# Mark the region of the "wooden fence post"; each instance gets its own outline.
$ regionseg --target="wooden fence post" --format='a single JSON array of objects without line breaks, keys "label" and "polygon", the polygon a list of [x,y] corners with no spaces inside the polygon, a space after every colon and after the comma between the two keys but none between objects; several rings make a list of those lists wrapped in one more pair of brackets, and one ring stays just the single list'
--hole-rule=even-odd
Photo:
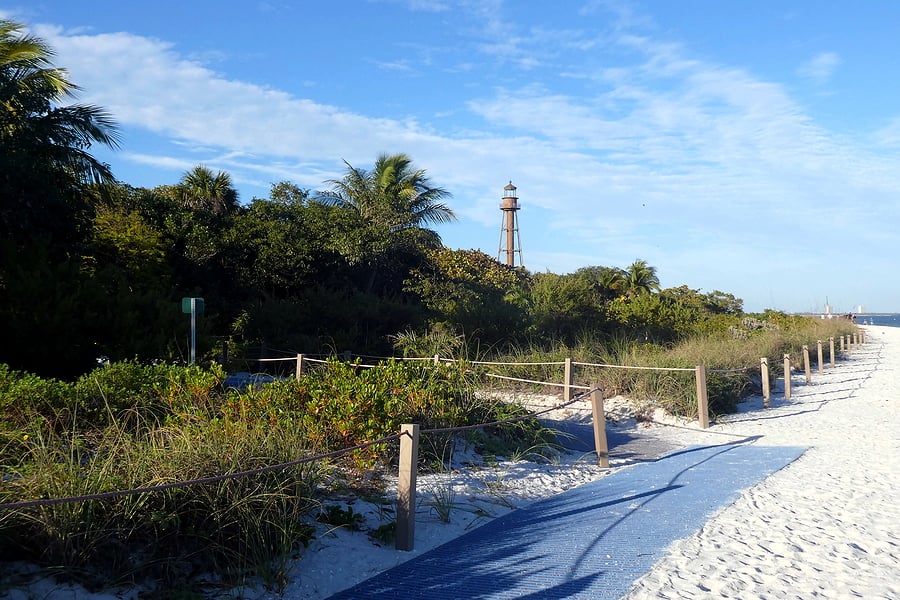
[{"label": "wooden fence post", "polygon": [[823,373],[823,345],[821,340],[817,340],[817,370],[820,375]]},{"label": "wooden fence post", "polygon": [[789,354],[784,354],[783,358],[784,378],[784,397],[787,401],[791,399],[791,377],[792,369],[791,362]]},{"label": "wooden fence post", "polygon": [[304,369],[303,354],[298,353],[296,359],[296,371],[295,376],[297,380],[300,380],[303,374]]},{"label": "wooden fence post", "polygon": [[698,365],[695,370],[696,376],[696,382],[698,409],[698,414],[699,426],[704,429],[709,427],[709,414],[708,405],[707,382],[705,365]]},{"label": "wooden fence post", "polygon": [[604,468],[608,468],[609,464],[608,443],[605,428],[606,423],[602,397],[600,389],[594,389],[591,394],[594,431],[595,450],[597,455],[598,465]]},{"label": "wooden fence post", "polygon": [[572,363],[572,359],[568,356],[565,360],[564,375],[564,390],[563,401],[566,402],[570,401],[572,397],[573,376]]},{"label": "wooden fence post", "polygon": [[846,350],[845,349],[845,336],[841,334],[840,339],[840,352],[841,354],[845,354]]},{"label": "wooden fence post", "polygon": [[419,437],[419,424],[403,424],[401,428],[398,482],[397,518],[395,536],[395,546],[397,550],[410,551],[414,548],[415,514],[416,504],[416,493],[417,461]]},{"label": "wooden fence post", "polygon": [[802,345],[803,359],[806,383],[808,386],[811,382],[811,375],[809,354],[809,350],[808,345]]},{"label": "wooden fence post", "polygon": [[830,363],[830,367],[833,368],[835,367],[835,343],[834,338],[832,335],[829,339]]},{"label": "wooden fence post", "polygon": [[352,357],[351,352],[348,350],[343,352],[343,357],[345,362],[350,362]]},{"label": "wooden fence post", "polygon": [[434,365],[439,365],[440,363],[440,357],[437,353],[433,358]]},{"label": "wooden fence post", "polygon": [[769,368],[767,357],[762,357],[760,363],[761,377],[763,400],[763,408],[770,408],[770,391]]}]

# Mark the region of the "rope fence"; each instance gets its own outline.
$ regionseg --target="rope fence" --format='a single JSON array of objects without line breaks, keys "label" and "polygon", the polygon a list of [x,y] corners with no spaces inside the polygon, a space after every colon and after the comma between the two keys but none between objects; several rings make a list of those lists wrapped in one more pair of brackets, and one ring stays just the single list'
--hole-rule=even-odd
[{"label": "rope fence", "polygon": [[[704,364],[693,367],[662,367],[586,362],[577,362],[567,357],[564,361],[529,362],[469,361],[465,363],[478,366],[541,367],[564,367],[563,382],[551,382],[494,373],[468,370],[469,373],[482,377],[531,385],[540,385],[562,389],[564,400],[568,401],[576,390],[587,390],[586,386],[575,384],[575,368],[634,370],[639,371],[695,373],[698,423],[703,430],[709,427],[709,403],[707,381],[708,375],[732,375],[759,371],[765,408],[770,406],[772,382],[767,359],[761,359],[759,366],[748,366],[730,369],[707,369]],[[314,359],[298,353],[295,358],[260,359],[267,362],[286,361],[296,361],[296,376],[301,378],[306,363],[324,364],[333,359]],[[458,360],[435,357],[366,357],[384,360],[431,362],[438,364],[453,364]],[[841,353],[847,353],[864,341],[864,333],[839,338]],[[802,345],[802,360],[807,384],[811,384],[811,371],[808,345]],[[817,340],[817,365],[819,374],[823,372],[824,362],[823,341]],[[835,338],[829,338],[830,363],[833,368],[835,362]],[[785,398],[790,399],[791,387],[790,377],[785,377]],[[785,373],[790,373],[792,368],[789,356],[785,355]],[[376,364],[353,363],[360,368],[377,368]],[[348,351],[343,353],[344,360],[348,362],[353,355]]]},{"label": "rope fence", "polygon": [[[692,368],[633,366],[575,362],[569,358],[561,362],[537,363],[505,363],[481,361],[470,363],[489,366],[565,366],[564,382],[547,382],[487,373],[477,373],[484,376],[509,381],[563,388],[563,401],[552,407],[497,421],[462,426],[421,430],[419,424],[403,424],[400,432],[375,440],[339,450],[248,470],[189,480],[152,485],[129,489],[66,497],[37,499],[0,504],[0,511],[17,511],[29,508],[88,501],[156,492],[207,484],[284,469],[337,457],[370,447],[399,440],[400,446],[396,548],[402,550],[413,550],[416,492],[415,487],[419,436],[423,434],[452,433],[501,425],[534,418],[591,398],[595,447],[599,465],[609,467],[603,400],[600,388],[574,384],[574,367],[603,368],[689,372],[695,372],[699,422],[700,429],[707,429],[709,425],[706,373],[728,374],[760,370],[763,388],[764,407],[770,407],[770,379],[767,358],[761,358],[759,367],[747,367],[736,369],[707,370],[704,364]],[[850,353],[866,342],[865,331],[839,339],[841,353]],[[294,357],[257,359],[261,362],[295,361],[297,365],[297,378],[303,374],[303,362],[324,363],[328,361],[298,354]],[[792,365],[790,355],[784,354],[784,398],[790,400]],[[808,345],[802,346],[802,358],[807,384],[812,380]],[[816,341],[819,374],[824,366],[823,341]],[[835,339],[829,337],[830,365],[835,366]],[[442,358],[411,358],[406,360],[433,361],[437,364]],[[355,364],[364,368],[374,368],[378,365]],[[573,390],[583,390],[573,397]]]},{"label": "rope fence", "polygon": [[0,504],[0,511],[9,510],[20,510],[26,508],[88,501],[184,488],[196,485],[204,485],[244,477],[248,477],[272,471],[281,470],[309,463],[337,457],[376,445],[399,439],[402,434],[398,433],[377,440],[330,452],[286,462],[243,471],[212,476],[190,480],[147,486],[125,490],[110,491],[91,494],[58,498],[38,499],[13,503]]},{"label": "rope fence", "polygon": [[598,368],[623,369],[626,370],[642,370],[682,372],[689,372],[694,371],[694,368],[680,367],[661,367],[639,366],[617,365],[602,363],[590,363],[574,362],[573,365],[578,366]]},{"label": "rope fence", "polygon": [[[546,382],[521,378],[518,378],[488,373],[487,373],[482,374],[487,377],[503,380],[524,383],[549,386],[554,387],[565,387],[569,384],[564,383]],[[571,385],[570,387],[574,389],[581,389],[585,390],[590,388],[586,386]]]}]

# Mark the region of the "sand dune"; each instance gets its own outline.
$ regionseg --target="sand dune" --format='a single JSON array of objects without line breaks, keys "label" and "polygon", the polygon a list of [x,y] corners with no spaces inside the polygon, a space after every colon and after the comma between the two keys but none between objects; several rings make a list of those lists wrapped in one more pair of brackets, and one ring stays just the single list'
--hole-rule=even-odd
[{"label": "sand dune", "polygon": [[[801,458],[741,495],[738,500],[712,517],[699,532],[672,545],[667,556],[634,584],[628,600],[655,598],[833,598],[900,599],[900,328],[866,326],[870,343],[834,368],[814,376],[812,385],[803,385],[803,376],[797,377],[792,401],[773,396],[771,409],[763,409],[760,397],[743,402],[739,413],[722,418],[708,430],[669,418],[666,424],[636,423],[620,399],[609,404],[610,428],[657,442],[653,447],[679,448],[698,444],[721,443],[724,438],[760,436],[754,444],[809,447]],[[471,457],[462,448],[454,458],[459,469],[420,477],[415,550],[407,553],[374,544],[365,533],[322,529],[317,539],[289,569],[290,582],[280,595],[264,588],[233,590],[236,597],[319,600],[462,534],[490,518],[601,477],[617,469],[628,468],[634,461],[613,458],[610,471],[598,468],[590,454],[562,456],[557,464],[507,460],[479,468],[464,465]],[[59,600],[65,598],[123,599],[140,597],[141,589],[122,589],[90,594],[77,585],[59,584],[49,575],[8,590],[1,598]],[[359,500],[353,503],[354,511],[365,515],[367,527],[374,529],[391,517],[382,508]],[[450,523],[442,522],[428,495],[452,492]],[[550,415],[554,419],[582,422],[591,414],[587,403]],[[530,408],[550,407],[559,400],[556,396],[529,396]]]}]

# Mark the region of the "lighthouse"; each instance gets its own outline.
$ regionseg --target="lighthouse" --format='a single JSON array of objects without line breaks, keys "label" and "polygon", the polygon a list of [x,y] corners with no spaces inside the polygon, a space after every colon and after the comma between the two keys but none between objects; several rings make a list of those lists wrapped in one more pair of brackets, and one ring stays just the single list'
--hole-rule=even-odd
[{"label": "lighthouse", "polygon": [[[511,182],[503,188],[503,194],[500,207],[502,214],[500,241],[497,260],[511,267],[523,267],[522,253],[517,214],[520,208],[516,192],[517,188]],[[518,254],[518,266],[515,262]]]}]

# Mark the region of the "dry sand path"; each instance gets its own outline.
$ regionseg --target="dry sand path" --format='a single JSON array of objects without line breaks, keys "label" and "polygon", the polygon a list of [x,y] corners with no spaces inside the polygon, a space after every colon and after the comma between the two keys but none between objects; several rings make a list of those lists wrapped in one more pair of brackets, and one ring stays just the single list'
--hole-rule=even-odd
[{"label": "dry sand path", "polygon": [[900,599],[900,348],[900,328],[866,327],[870,343],[838,368],[815,377],[811,386],[797,386],[792,401],[774,401],[771,411],[736,414],[713,427],[716,431],[763,436],[758,445],[804,445],[810,448],[799,460],[742,494],[739,500],[713,517],[697,534],[673,544],[667,557],[656,564],[650,573],[638,580],[627,598],[633,600],[652,598],[831,598]]}]

